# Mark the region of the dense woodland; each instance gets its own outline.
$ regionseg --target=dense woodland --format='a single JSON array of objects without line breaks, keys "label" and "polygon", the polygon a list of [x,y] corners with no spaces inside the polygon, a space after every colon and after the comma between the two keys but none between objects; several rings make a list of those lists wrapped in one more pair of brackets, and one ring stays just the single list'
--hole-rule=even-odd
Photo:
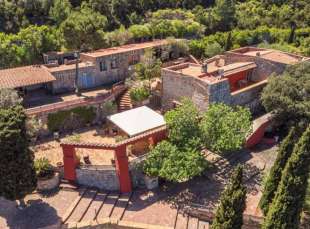
[{"label": "dense woodland", "polygon": [[119,45],[129,43],[169,37],[186,38],[191,40],[189,44],[191,53],[198,57],[208,57],[226,50],[246,45],[258,45],[264,47],[270,47],[310,56],[310,0],[164,0],[70,0],[0,0],[0,68],[5,68],[41,62],[43,52],[54,50],[78,50],[83,51]]}]

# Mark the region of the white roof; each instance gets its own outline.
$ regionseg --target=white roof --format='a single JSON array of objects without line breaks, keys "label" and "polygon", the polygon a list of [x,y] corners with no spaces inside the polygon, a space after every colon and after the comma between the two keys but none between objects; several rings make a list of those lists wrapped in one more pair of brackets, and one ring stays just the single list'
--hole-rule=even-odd
[{"label": "white roof", "polygon": [[131,137],[145,132],[165,125],[166,123],[163,116],[159,114],[151,109],[145,106],[144,106],[126,111],[112,115],[107,117],[110,121],[126,133]]}]

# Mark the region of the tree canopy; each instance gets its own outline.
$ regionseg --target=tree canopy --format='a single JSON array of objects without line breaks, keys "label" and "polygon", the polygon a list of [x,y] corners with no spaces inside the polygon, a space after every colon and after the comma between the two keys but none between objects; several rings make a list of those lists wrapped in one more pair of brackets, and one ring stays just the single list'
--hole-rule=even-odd
[{"label": "tree canopy", "polygon": [[18,200],[22,199],[36,188],[36,176],[34,166],[34,155],[28,146],[28,138],[26,130],[26,115],[21,105],[17,105],[7,108],[0,108],[0,148],[1,152],[0,157],[0,195],[10,200]]},{"label": "tree canopy", "polygon": [[310,62],[302,62],[301,64],[289,66],[286,70],[282,75],[269,78],[269,83],[264,89],[261,98],[263,104],[267,111],[270,111],[274,113],[276,119],[280,125],[291,126],[296,125],[296,123],[300,123],[301,125],[305,125],[309,124],[310,116]]},{"label": "tree canopy", "polygon": [[[25,30],[31,40],[37,41],[37,34],[30,31],[27,27],[47,28],[54,33],[52,38],[49,31],[43,31],[49,35],[47,41],[52,42],[44,51],[61,51],[76,49],[86,50],[107,47],[157,38],[164,38],[171,37],[193,39],[190,52],[197,57],[208,57],[221,51],[246,45],[256,45],[261,43],[285,50],[309,55],[310,18],[309,14],[310,6],[306,0],[272,1],[249,0],[245,1],[219,0],[214,1],[190,0],[108,0],[104,1],[96,0],[54,0],[37,0],[29,1],[19,0],[11,1],[5,0],[0,2],[0,45],[0,49],[7,48],[7,54],[0,55],[0,68],[4,68],[42,62],[41,53],[37,53],[30,59],[25,55],[30,52],[22,45],[23,41],[15,41],[16,35]],[[231,36],[231,40],[226,38]]]},{"label": "tree canopy", "polygon": [[221,103],[211,104],[208,109],[203,116],[200,126],[202,133],[203,142],[207,148],[213,151],[222,153],[227,152],[233,151],[241,149],[246,140],[246,136],[250,133],[252,125],[251,120],[251,114],[249,109],[238,106],[235,108],[229,106]]}]

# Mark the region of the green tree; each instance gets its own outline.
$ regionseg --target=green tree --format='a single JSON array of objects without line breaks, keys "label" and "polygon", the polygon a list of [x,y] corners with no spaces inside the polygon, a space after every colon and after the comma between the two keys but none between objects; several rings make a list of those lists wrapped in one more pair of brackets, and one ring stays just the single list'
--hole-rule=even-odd
[{"label": "green tree", "polygon": [[267,229],[296,229],[299,227],[300,217],[305,197],[307,185],[307,180],[309,175],[310,155],[310,126],[309,126],[297,143],[294,148],[292,155],[289,159],[282,174],[280,183],[278,187],[277,191],[270,207],[262,228]]},{"label": "green tree", "polygon": [[135,65],[135,77],[140,80],[144,81],[145,80],[147,81],[149,85],[149,90],[151,87],[151,83],[153,78],[159,78],[161,75],[161,63],[160,59],[156,58],[154,54],[154,50],[152,49],[148,49],[150,50],[146,50],[139,63]]},{"label": "green tree", "polygon": [[215,3],[214,11],[213,11],[216,22],[217,20],[218,25],[221,30],[226,31],[231,30],[234,26],[236,22],[235,11],[235,1],[233,0],[216,0]]},{"label": "green tree", "polygon": [[67,18],[70,14],[72,9],[72,7],[69,1],[67,0],[55,0],[52,7],[50,8],[49,15],[52,20],[56,22],[57,25],[60,25],[63,21],[67,19]]},{"label": "green tree", "polygon": [[23,198],[30,193],[36,188],[36,177],[33,160],[35,156],[28,146],[28,137],[26,133],[26,115],[21,105],[17,105],[6,109],[0,108],[0,152],[1,150],[0,159],[0,195],[10,200],[19,200],[22,207],[24,204]]},{"label": "green tree", "polygon": [[[196,176],[200,175],[207,167],[207,162],[204,155],[201,151],[201,149],[199,146],[199,139],[189,139],[186,145],[181,148],[177,148],[177,150],[169,151],[169,153],[163,161],[159,176],[167,180],[175,182],[182,182],[187,181],[191,179]],[[162,148],[158,150],[163,150]]]},{"label": "green tree", "polygon": [[190,99],[185,98],[181,100],[181,105],[172,110],[168,111],[165,115],[165,119],[169,130],[169,140],[180,148],[184,148],[190,139],[200,139],[199,120],[199,112],[196,106],[189,100]]},{"label": "green tree", "polygon": [[309,122],[310,118],[310,63],[305,61],[299,64],[288,67],[284,73],[279,76],[274,76],[269,78],[269,83],[264,89],[261,97],[262,103],[268,112],[274,112],[276,121],[278,121],[279,125],[284,125],[288,127],[296,125],[297,122],[304,123],[306,126]]},{"label": "green tree", "polygon": [[61,25],[61,29],[65,43],[66,48],[73,50],[82,50],[82,51],[100,48],[104,45],[104,41],[103,37],[105,28],[107,23],[107,18],[99,13],[94,11],[85,4],[84,4],[79,11],[73,11],[65,21]]},{"label": "green tree", "polygon": [[224,52],[224,50],[222,46],[217,42],[213,42],[215,43],[211,43],[207,45],[204,52],[204,56],[209,58],[214,56],[217,55],[218,55]]},{"label": "green tree", "polygon": [[282,171],[283,171],[288,159],[291,155],[295,144],[298,140],[298,134],[296,128],[292,128],[289,133],[286,137],[281,144],[277,154],[277,158],[276,158],[275,162],[270,171],[267,179],[264,185],[263,195],[262,196],[260,202],[260,206],[265,216],[267,214],[269,209],[269,205],[271,204],[274,197],[276,191],[281,180]]},{"label": "green tree", "polygon": [[163,163],[166,159],[170,153],[174,154],[174,152],[178,152],[178,151],[177,147],[173,145],[169,142],[165,140],[157,144],[151,151],[147,156],[147,158],[144,163],[143,166],[144,172],[149,176],[154,177],[158,177],[163,166]]},{"label": "green tree", "polygon": [[237,150],[241,149],[246,140],[246,136],[250,133],[252,124],[251,121],[251,114],[249,109],[238,106],[235,109],[229,106],[222,103],[218,103],[214,104],[211,104],[202,119],[200,126],[202,134],[202,138],[204,143],[207,148],[214,151],[219,153],[223,153]]},{"label": "green tree", "polygon": [[220,203],[216,211],[214,219],[211,226],[211,229],[241,229],[243,222],[243,211],[245,210],[246,202],[246,189],[242,182],[243,178],[243,167],[239,165],[234,170],[229,183],[221,195],[220,199]]}]

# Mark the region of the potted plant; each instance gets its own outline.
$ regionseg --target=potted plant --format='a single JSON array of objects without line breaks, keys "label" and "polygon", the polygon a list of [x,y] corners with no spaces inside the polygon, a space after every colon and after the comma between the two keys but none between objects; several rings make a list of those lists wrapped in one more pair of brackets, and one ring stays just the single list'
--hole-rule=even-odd
[{"label": "potted plant", "polygon": [[40,191],[49,191],[54,189],[58,187],[60,179],[59,178],[59,173],[56,173],[54,169],[47,158],[39,158],[41,159],[37,159],[34,164],[38,181],[37,184],[37,190]]}]

